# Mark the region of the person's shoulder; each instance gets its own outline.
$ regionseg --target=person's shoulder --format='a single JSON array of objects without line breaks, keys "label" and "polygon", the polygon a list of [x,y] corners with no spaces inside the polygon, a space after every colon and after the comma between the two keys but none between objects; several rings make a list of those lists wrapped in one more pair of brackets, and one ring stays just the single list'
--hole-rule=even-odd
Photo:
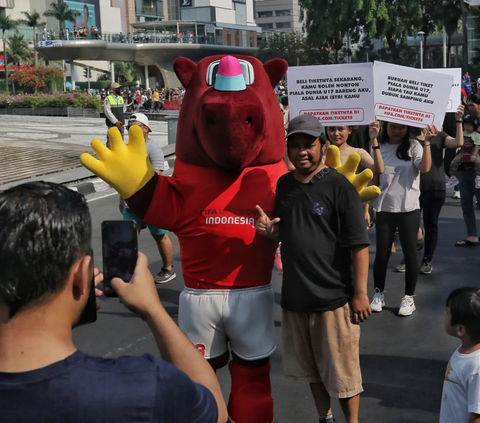
[{"label": "person's shoulder", "polygon": [[159,368],[164,368],[168,370],[170,365],[150,354],[145,354],[141,356],[123,356],[116,358],[105,358],[87,355],[85,355],[83,362],[83,367],[93,370],[97,370],[107,374],[108,372],[115,373],[136,373],[153,372]]},{"label": "person's shoulder", "polygon": [[334,169],[330,169],[332,170],[326,176],[325,181],[333,188],[337,188],[334,190],[339,193],[343,193],[346,195],[359,196],[355,188],[351,182],[343,175]]},{"label": "person's shoulder", "polygon": [[280,178],[278,180],[278,184],[285,184],[293,180],[294,180],[294,171],[290,171],[280,176]]}]

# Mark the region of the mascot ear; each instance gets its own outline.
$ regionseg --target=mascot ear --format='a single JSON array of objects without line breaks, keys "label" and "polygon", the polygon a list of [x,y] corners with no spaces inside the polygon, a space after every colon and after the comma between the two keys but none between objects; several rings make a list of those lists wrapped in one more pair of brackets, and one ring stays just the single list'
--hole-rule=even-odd
[{"label": "mascot ear", "polygon": [[264,64],[264,68],[269,77],[272,88],[274,88],[277,84],[287,72],[288,64],[285,60],[276,58],[278,59],[273,59]]},{"label": "mascot ear", "polygon": [[193,77],[197,70],[197,64],[187,58],[183,57],[179,57],[173,61],[173,68],[175,73],[179,79],[185,89],[187,89]]}]

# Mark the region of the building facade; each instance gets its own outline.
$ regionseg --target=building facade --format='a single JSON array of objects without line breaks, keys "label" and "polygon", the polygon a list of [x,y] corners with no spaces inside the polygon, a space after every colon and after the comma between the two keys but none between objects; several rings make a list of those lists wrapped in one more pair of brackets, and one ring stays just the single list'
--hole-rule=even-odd
[{"label": "building facade", "polygon": [[277,31],[282,32],[302,32],[302,24],[300,20],[300,7],[297,0],[255,0],[255,20],[258,26],[262,28],[262,31],[267,32]]}]

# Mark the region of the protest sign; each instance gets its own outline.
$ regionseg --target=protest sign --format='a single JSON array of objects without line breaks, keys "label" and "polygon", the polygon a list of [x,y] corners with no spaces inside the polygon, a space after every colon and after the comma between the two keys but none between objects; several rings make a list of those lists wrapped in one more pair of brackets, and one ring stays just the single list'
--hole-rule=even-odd
[{"label": "protest sign", "polygon": [[441,129],[449,99],[454,77],[445,74],[430,72],[423,70],[379,62],[374,62],[374,81],[375,115],[378,119],[422,128],[433,124]]},{"label": "protest sign", "polygon": [[365,125],[370,123],[374,120],[373,103],[373,66],[370,62],[360,64],[349,64],[295,67],[289,68],[287,75],[289,101],[290,119],[303,114],[316,116],[324,126],[347,125]]},{"label": "protest sign", "polygon": [[455,113],[461,104],[461,94],[462,72],[462,68],[436,68],[434,69],[424,69],[429,71],[451,75],[454,78],[446,111]]}]

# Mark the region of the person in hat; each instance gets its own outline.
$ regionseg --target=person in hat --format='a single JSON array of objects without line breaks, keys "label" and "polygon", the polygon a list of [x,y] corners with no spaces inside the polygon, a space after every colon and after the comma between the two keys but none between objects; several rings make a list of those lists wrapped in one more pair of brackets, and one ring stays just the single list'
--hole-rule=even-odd
[{"label": "person in hat", "polygon": [[257,205],[260,216],[256,223],[256,229],[258,233],[281,243],[281,252],[283,264],[282,307],[282,349],[284,372],[287,377],[309,382],[321,422],[333,422],[331,398],[339,398],[347,423],[358,423],[359,395],[363,390],[362,385],[359,358],[360,323],[371,314],[367,292],[367,283],[369,259],[369,241],[363,215],[362,203],[356,190],[346,178],[335,170],[326,166],[322,159],[326,143],[324,128],[314,116],[302,115],[290,121],[286,137],[289,158],[296,170],[282,176],[277,183],[273,220]]},{"label": "person in hat", "polygon": [[[120,203],[119,207],[125,221],[126,220],[133,220],[136,224],[138,236],[142,229],[148,228],[157,245],[157,247],[163,262],[163,266],[161,270],[155,277],[155,282],[159,284],[166,283],[176,278],[172,263],[173,257],[173,248],[172,243],[168,235],[168,231],[154,226],[145,224],[129,209],[128,205],[122,197],[120,197]],[[139,126],[142,130],[146,145],[148,157],[154,170],[159,174],[163,174],[165,161],[163,152],[159,144],[149,139],[149,133],[152,133],[147,116],[141,113],[135,113],[130,116],[128,123],[128,130],[132,126]]]},{"label": "person in hat", "polygon": [[[126,105],[123,98],[120,94],[121,89],[121,85],[115,82],[110,85],[110,94],[106,97],[104,101],[104,105],[105,121],[108,129],[116,126],[120,133],[123,140],[124,136],[124,128]],[[109,137],[107,131],[107,147],[111,146],[110,145]]]}]

